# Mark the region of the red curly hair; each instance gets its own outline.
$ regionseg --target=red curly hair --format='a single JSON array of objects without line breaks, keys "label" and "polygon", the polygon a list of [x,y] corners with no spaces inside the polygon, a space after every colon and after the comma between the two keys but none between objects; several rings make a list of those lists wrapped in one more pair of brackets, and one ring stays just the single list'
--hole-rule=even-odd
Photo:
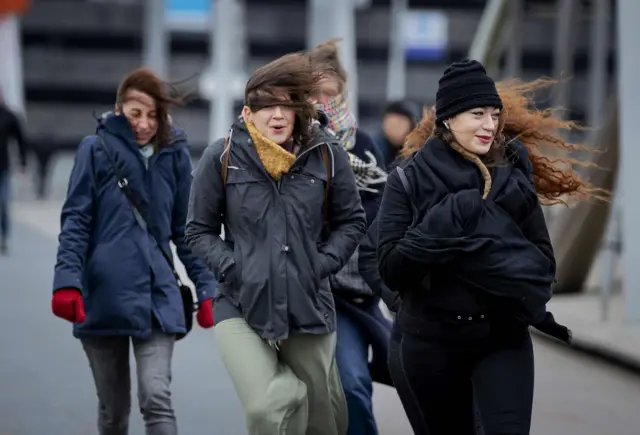
[{"label": "red curly hair", "polygon": [[[601,189],[595,188],[572,168],[574,164],[585,166],[594,166],[590,163],[578,161],[566,156],[571,151],[585,150],[585,147],[569,142],[559,135],[557,131],[586,130],[573,121],[565,121],[555,116],[556,110],[552,109],[538,110],[529,106],[535,91],[549,87],[557,82],[544,78],[529,82],[524,82],[517,80],[512,80],[495,83],[503,105],[500,118],[498,137],[504,137],[508,140],[519,139],[527,149],[532,166],[535,188],[542,203],[546,205],[565,203],[563,197],[568,196],[578,200],[585,200],[590,198],[605,199],[609,194]],[[435,108],[431,107],[424,110],[422,119],[406,139],[401,154],[406,158],[422,147],[430,137],[437,133],[439,129],[435,122]],[[480,167],[486,182],[485,191],[491,182],[487,169],[477,156],[472,156],[455,146],[453,147]]]}]

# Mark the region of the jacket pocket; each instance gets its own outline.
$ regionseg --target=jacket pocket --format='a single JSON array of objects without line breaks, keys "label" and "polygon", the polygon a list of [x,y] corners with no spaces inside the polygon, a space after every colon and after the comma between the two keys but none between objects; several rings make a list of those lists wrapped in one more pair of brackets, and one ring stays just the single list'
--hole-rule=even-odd
[{"label": "jacket pocket", "polygon": [[234,305],[238,305],[240,298],[240,290],[242,286],[242,257],[239,251],[238,244],[234,244],[234,250],[233,254],[234,260],[234,264],[230,267],[234,270],[231,273],[233,274],[228,280],[221,284],[221,288],[220,290]]},{"label": "jacket pocket", "polygon": [[265,224],[264,222],[266,209],[272,201],[273,191],[271,184],[264,176],[253,173],[247,170],[230,170],[228,174],[226,193],[226,206],[227,220],[232,223],[232,228],[240,230],[249,227],[255,227],[259,228]]}]

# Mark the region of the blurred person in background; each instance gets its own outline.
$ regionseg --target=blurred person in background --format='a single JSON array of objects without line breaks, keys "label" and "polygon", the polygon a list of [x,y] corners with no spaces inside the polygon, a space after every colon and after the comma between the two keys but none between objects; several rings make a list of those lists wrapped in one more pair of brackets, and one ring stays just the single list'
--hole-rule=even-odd
[{"label": "blurred person in background", "polygon": [[27,143],[19,120],[15,113],[4,103],[2,92],[0,89],[0,255],[8,253],[8,241],[10,229],[10,201],[11,197],[10,168],[10,160],[9,145],[13,139],[17,144],[19,155],[19,172],[24,174],[26,170],[27,158],[26,160],[27,148]]},{"label": "blurred person in background", "polygon": [[[348,418],[344,394],[335,361],[336,335],[336,317],[334,300],[327,279],[340,270],[351,256],[365,230],[366,220],[347,153],[316,118],[316,110],[309,99],[319,80],[307,54],[297,53],[282,57],[256,70],[246,84],[242,115],[234,122],[227,138],[221,138],[206,149],[195,171],[186,236],[192,250],[210,266],[219,282],[219,291],[214,303],[215,333],[219,351],[243,406],[249,435],[342,435],[346,434]],[[224,224],[224,241],[220,236]]]},{"label": "blurred person in background", "polygon": [[382,120],[382,130],[378,135],[376,143],[382,154],[384,159],[384,166],[389,173],[398,163],[404,141],[407,136],[415,127],[419,118],[419,110],[418,106],[408,101],[397,101],[389,103],[385,111]]},{"label": "blurred person in background", "polygon": [[571,331],[559,324],[546,309],[555,275],[555,260],[541,205],[562,202],[565,195],[581,199],[604,197],[571,169],[562,169],[540,151],[549,147],[566,152],[575,148],[557,134],[558,129],[572,129],[574,123],[562,121],[544,111],[532,109],[530,93],[550,83],[542,80],[531,83],[507,82],[497,87],[477,60],[453,63],[440,79],[435,110],[430,110],[405,142],[405,156],[412,156],[390,175],[379,212],[378,259],[380,273],[389,289],[399,293],[402,299],[392,335],[389,362],[391,374],[415,434],[475,434],[474,400],[485,435],[510,434],[527,435],[530,431],[534,382],[534,360],[529,325],[564,342],[571,342]]},{"label": "blurred person in background", "polygon": [[[378,435],[372,404],[373,381],[390,383],[387,367],[387,353],[391,327],[390,321],[385,318],[379,306],[380,298],[378,293],[373,292],[361,275],[358,266],[358,250],[351,257],[344,268],[330,277],[331,288],[335,298],[337,315],[337,342],[336,357],[349,411],[349,435]],[[309,52],[315,67],[322,75],[319,87],[312,93],[311,98],[321,115],[327,117],[328,125],[349,157],[351,168],[355,176],[362,204],[365,210],[368,225],[375,219],[386,180],[382,155],[369,135],[357,127],[356,120],[348,104],[347,75],[339,59],[338,40],[333,39],[320,44]],[[369,348],[373,348],[373,361],[369,363]]]},{"label": "blurred person in background", "polygon": [[[209,270],[192,255],[184,239],[192,167],[186,134],[172,125],[168,111],[170,105],[181,100],[171,97],[165,84],[147,68],[141,68],[124,78],[117,91],[115,112],[106,113],[99,119],[95,134],[85,138],[78,147],[61,216],[61,228],[53,288],[52,309],[54,314],[73,323],[74,335],[80,339],[93,374],[98,398],[98,428],[101,435],[127,435],[131,405],[129,348],[132,341],[137,370],[139,405],[148,435],[176,435],[177,428],[170,390],[172,356],[175,341],[188,332],[182,297],[172,264],[171,241],[176,245],[178,255],[194,284],[200,305],[197,317],[198,323],[205,328],[213,327],[212,308],[215,282]],[[119,184],[117,172],[121,173],[137,202],[135,210]]]}]

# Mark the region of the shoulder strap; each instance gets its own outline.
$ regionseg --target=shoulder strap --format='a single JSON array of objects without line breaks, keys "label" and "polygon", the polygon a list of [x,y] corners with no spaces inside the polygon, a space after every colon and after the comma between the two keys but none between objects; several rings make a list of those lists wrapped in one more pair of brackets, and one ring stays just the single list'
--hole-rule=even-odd
[{"label": "shoulder strap", "polygon": [[327,182],[325,187],[325,191],[323,209],[325,223],[329,223],[330,213],[330,190],[332,183],[332,170],[331,161],[328,148],[330,145],[325,143],[321,147],[323,161],[327,177]]},{"label": "shoulder strap", "polygon": [[229,164],[230,156],[230,141],[228,135],[225,139],[223,150],[223,155],[221,171],[221,175],[223,182],[223,186],[226,188],[228,168]]},{"label": "shoulder strap", "polygon": [[117,181],[117,185],[129,201],[135,218],[138,224],[151,238],[156,244],[160,250],[163,256],[169,265],[180,288],[183,284],[174,266],[172,258],[167,254],[155,238],[152,233],[149,232],[147,223],[140,211],[140,207],[134,192],[129,185],[126,176],[125,178],[116,163],[112,154],[100,134],[96,134],[96,142],[100,147],[106,156],[113,169]]},{"label": "shoulder strap", "polygon": [[403,168],[401,166],[397,166],[396,169],[397,172],[408,200],[409,200],[412,210],[414,223],[417,221],[419,213],[412,199],[412,191],[411,186],[405,173]]},{"label": "shoulder strap", "polygon": [[411,196],[411,188],[405,173],[404,172],[403,168],[399,166],[397,166],[397,172],[404,189],[410,200]]}]

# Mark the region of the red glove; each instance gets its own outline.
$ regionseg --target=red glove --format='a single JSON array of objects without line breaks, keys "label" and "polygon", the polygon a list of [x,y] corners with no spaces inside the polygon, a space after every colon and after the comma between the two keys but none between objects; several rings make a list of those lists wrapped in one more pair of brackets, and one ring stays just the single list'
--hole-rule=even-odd
[{"label": "red glove", "polygon": [[203,328],[209,328],[213,327],[214,323],[212,307],[213,299],[211,298],[203,301],[200,306],[197,313],[197,321],[199,325]]},{"label": "red glove", "polygon": [[77,289],[71,288],[66,288],[55,291],[52,298],[52,311],[54,315],[74,323],[83,323],[86,318],[81,294]]}]

